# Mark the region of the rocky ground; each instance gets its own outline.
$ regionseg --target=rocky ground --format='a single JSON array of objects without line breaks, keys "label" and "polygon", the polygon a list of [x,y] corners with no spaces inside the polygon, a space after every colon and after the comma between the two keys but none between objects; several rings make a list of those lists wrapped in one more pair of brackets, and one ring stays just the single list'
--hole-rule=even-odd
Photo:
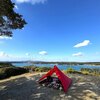
[{"label": "rocky ground", "polygon": [[7,79],[0,81],[0,100],[100,100],[100,77],[92,76],[83,75],[77,74],[72,74],[68,75],[71,79],[72,77],[72,84],[67,93],[62,92],[64,91],[57,90],[50,88],[42,86],[40,86],[37,82],[37,81],[41,76],[44,73],[37,73],[35,74],[26,74],[18,76],[13,77],[9,79]]}]

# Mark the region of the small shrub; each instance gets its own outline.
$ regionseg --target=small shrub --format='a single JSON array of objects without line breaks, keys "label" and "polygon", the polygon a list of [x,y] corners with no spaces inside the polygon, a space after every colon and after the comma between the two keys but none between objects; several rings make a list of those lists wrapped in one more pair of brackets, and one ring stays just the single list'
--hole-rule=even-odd
[{"label": "small shrub", "polygon": [[32,71],[36,71],[34,70],[38,67],[36,66],[25,66],[23,67],[29,71],[31,70]]},{"label": "small shrub", "polygon": [[68,69],[63,71],[65,74],[70,73],[75,73],[75,70],[72,68],[68,68]]},{"label": "small shrub", "polygon": [[89,75],[89,72],[87,71],[82,71],[82,74],[87,75]]},{"label": "small shrub", "polygon": [[34,70],[37,72],[46,72],[50,70],[52,68],[46,67],[38,67]]},{"label": "small shrub", "polygon": [[42,72],[46,72],[50,70],[52,68],[48,67],[40,67],[42,68]]},{"label": "small shrub", "polygon": [[84,74],[88,74],[86,75],[90,74],[88,75],[94,75],[99,76],[100,74],[100,68],[81,68],[81,72]]},{"label": "small shrub", "polygon": [[50,70],[52,68],[48,67],[43,67],[31,66],[25,66],[24,68],[28,70],[30,73],[30,70],[34,72],[46,72]]},{"label": "small shrub", "polygon": [[0,79],[8,78],[8,77],[22,74],[28,72],[25,68],[16,67],[12,68],[14,67],[6,67],[4,68],[0,68]]},{"label": "small shrub", "polygon": [[67,73],[74,73],[75,70],[73,68],[69,68],[65,71],[67,71]]},{"label": "small shrub", "polygon": [[0,63],[0,68],[9,67],[14,67],[11,63],[1,62]]}]

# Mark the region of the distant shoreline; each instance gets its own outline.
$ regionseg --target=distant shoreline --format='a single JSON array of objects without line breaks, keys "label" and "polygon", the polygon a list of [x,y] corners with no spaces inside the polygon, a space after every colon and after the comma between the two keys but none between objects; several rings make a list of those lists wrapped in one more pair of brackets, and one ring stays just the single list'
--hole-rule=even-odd
[{"label": "distant shoreline", "polygon": [[0,61],[1,62],[6,63],[4,62],[13,63],[26,63],[39,64],[52,64],[65,65],[63,64],[70,65],[87,65],[96,66],[100,66],[100,62],[51,62],[37,61]]}]

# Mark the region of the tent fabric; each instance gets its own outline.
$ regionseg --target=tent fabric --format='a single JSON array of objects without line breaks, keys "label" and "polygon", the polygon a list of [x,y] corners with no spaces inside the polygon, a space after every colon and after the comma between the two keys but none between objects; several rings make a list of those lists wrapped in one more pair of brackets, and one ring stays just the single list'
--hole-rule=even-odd
[{"label": "tent fabric", "polygon": [[68,77],[62,72],[60,71],[56,65],[55,64],[54,68],[53,68],[48,72],[46,73],[48,74],[46,74],[39,79],[39,81],[41,81],[48,76],[50,76],[54,73],[57,73],[55,74],[59,77],[58,78],[61,82],[64,92],[67,92],[68,89],[71,84],[72,80]]}]

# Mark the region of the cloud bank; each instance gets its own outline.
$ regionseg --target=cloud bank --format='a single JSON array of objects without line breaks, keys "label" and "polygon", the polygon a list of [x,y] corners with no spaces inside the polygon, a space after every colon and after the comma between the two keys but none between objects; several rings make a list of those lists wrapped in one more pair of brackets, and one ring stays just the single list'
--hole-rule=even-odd
[{"label": "cloud bank", "polygon": [[74,46],[76,48],[78,48],[86,46],[90,44],[90,41],[88,40],[84,40],[83,42],[79,43]]}]

